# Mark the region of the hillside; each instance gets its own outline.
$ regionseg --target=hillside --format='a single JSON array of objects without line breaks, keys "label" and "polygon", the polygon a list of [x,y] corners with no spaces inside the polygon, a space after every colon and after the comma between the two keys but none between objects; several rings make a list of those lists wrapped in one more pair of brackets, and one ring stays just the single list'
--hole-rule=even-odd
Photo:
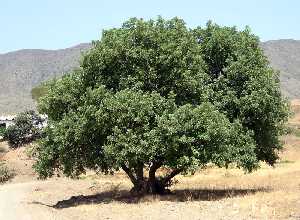
[{"label": "hillside", "polygon": [[[0,54],[0,75],[1,79],[0,84],[0,114],[17,112],[34,107],[34,103],[31,97],[30,92],[33,87],[50,78],[58,77],[76,67],[78,67],[81,53],[87,50],[92,46],[89,44],[81,44],[74,47],[60,50],[22,50],[4,54]],[[281,71],[281,81],[282,89],[285,95],[292,99],[296,98],[300,98],[300,41],[292,40],[275,40],[273,41],[268,41],[261,44],[273,67]]]},{"label": "hillside", "polygon": [[285,95],[292,99],[300,98],[300,40],[294,40],[288,39],[290,40],[274,40],[265,42],[261,44],[261,45],[264,50],[266,55],[269,59],[273,68],[280,70],[281,74],[281,83],[282,89]]},{"label": "hillside", "polygon": [[85,51],[90,47],[90,44],[81,44],[74,47],[58,50],[36,50],[38,49],[31,50],[29,49],[12,52],[4,54],[0,54],[0,113],[10,113],[32,108],[34,104],[30,94],[31,89],[42,82],[49,79],[60,76],[64,73],[73,69],[79,65],[80,54]]}]

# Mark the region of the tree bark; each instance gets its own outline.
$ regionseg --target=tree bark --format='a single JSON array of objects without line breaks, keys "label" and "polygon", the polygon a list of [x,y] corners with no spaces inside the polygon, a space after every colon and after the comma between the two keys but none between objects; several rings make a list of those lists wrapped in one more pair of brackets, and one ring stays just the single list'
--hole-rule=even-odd
[{"label": "tree bark", "polygon": [[144,165],[143,163],[138,163],[138,165],[136,169],[135,169],[137,181],[142,181],[144,179],[144,175],[143,171]]},{"label": "tree bark", "polygon": [[148,188],[149,193],[154,194],[160,194],[163,192],[161,192],[162,190],[159,183],[158,182],[155,175],[157,170],[161,167],[161,163],[157,162],[153,162],[152,166],[150,167],[149,174],[148,184],[149,190]]},{"label": "tree bark", "polygon": [[144,174],[143,170],[144,168],[144,164],[142,163],[138,163],[137,167],[133,170],[135,170],[137,183],[134,187],[134,189],[132,191],[138,192],[137,193],[145,191],[146,189],[145,190],[146,184],[144,178]]},{"label": "tree bark", "polygon": [[127,174],[134,186],[137,184],[137,179],[133,174],[131,170],[124,164],[121,166],[125,173]]},{"label": "tree bark", "polygon": [[175,169],[173,170],[163,178],[157,178],[156,175],[156,171],[161,167],[161,163],[155,162],[151,165],[151,166],[149,170],[149,174],[148,178],[145,178],[144,175],[143,168],[143,164],[141,164],[134,169],[134,171],[126,166],[126,164],[122,165],[122,168],[126,173],[129,177],[134,186],[131,191],[133,193],[138,195],[151,194],[165,194],[170,192],[167,188],[170,184],[171,179],[173,178],[181,172],[182,172],[182,169]]}]

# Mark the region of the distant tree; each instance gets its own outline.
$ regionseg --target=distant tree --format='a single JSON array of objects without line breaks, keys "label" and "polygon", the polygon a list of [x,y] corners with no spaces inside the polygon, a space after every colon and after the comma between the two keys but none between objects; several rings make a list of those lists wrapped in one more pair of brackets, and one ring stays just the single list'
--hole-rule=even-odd
[{"label": "distant tree", "polygon": [[[40,99],[39,110],[48,115],[49,119],[46,135],[42,140],[37,152],[37,162],[34,166],[42,178],[51,177],[58,169],[68,176],[75,177],[89,169],[106,173],[112,173],[120,169],[124,170],[133,184],[133,191],[139,193],[164,193],[176,175],[182,173],[194,172],[210,163],[223,167],[233,164],[250,172],[258,167],[258,161],[264,161],[273,165],[278,157],[277,152],[282,148],[279,139],[288,116],[288,105],[280,91],[278,73],[268,66],[268,62],[259,46],[259,39],[250,33],[249,29],[240,32],[235,28],[221,27],[209,22],[205,28],[188,29],[183,21],[177,18],[168,20],[160,19],[147,21],[134,18],[124,23],[122,27],[104,31],[101,40],[95,42],[92,50],[83,57],[81,69],[63,77],[50,86],[47,95]],[[160,175],[156,171],[163,166],[169,171]]]},{"label": "distant tree", "polygon": [[39,98],[46,95],[48,90],[49,85],[55,82],[55,79],[54,79],[46,82],[44,82],[37,86],[33,88],[32,87],[31,93],[32,99],[36,101],[38,101]]},{"label": "distant tree", "polygon": [[35,112],[31,110],[32,111],[26,111],[18,114],[14,120],[14,124],[9,126],[8,127],[5,131],[3,137],[4,135],[4,139],[8,141],[9,145],[14,148],[33,141],[41,137],[42,135],[42,126],[44,119],[43,119]]}]

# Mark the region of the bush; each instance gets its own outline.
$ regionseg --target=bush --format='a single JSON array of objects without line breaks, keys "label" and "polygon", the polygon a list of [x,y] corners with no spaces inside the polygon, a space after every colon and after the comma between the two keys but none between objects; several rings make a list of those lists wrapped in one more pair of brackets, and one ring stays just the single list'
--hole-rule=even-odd
[{"label": "bush", "polygon": [[289,130],[290,128],[290,133],[288,134],[292,134],[296,136],[296,137],[300,137],[300,129],[297,127],[290,127]]},{"label": "bush", "polygon": [[4,127],[0,127],[0,136],[3,136],[6,130],[6,128]]},{"label": "bush", "polygon": [[2,183],[6,182],[12,178],[13,178],[15,174],[9,169],[8,168],[5,164],[1,162],[0,165],[0,183]]},{"label": "bush", "polygon": [[33,111],[27,111],[17,115],[15,119],[15,124],[8,127],[4,133],[4,139],[8,141],[9,145],[12,147],[18,147],[24,144],[29,143],[35,140],[36,140],[42,136],[42,125],[44,121],[38,114]]}]

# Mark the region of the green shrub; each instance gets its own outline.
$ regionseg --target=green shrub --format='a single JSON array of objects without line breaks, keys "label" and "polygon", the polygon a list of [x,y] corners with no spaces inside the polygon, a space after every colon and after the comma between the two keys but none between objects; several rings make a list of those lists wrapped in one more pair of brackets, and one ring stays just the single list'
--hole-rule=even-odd
[{"label": "green shrub", "polygon": [[294,128],[292,133],[297,137],[300,137],[300,129],[296,128]]},{"label": "green shrub", "polygon": [[286,134],[291,135],[293,135],[297,137],[300,137],[300,129],[296,126],[290,126],[286,128]]},{"label": "green shrub", "polygon": [[29,143],[41,137],[42,133],[42,126],[43,120],[38,114],[33,111],[25,111],[27,112],[19,113],[15,119],[15,124],[8,127],[4,133],[4,139],[7,140],[10,146],[15,148],[27,143]]},{"label": "green shrub", "polygon": [[0,127],[0,136],[3,136],[6,130],[6,128],[4,127]]},{"label": "green shrub", "polygon": [[15,174],[2,162],[0,162],[0,183],[2,183],[6,182],[12,178],[13,178]]}]

